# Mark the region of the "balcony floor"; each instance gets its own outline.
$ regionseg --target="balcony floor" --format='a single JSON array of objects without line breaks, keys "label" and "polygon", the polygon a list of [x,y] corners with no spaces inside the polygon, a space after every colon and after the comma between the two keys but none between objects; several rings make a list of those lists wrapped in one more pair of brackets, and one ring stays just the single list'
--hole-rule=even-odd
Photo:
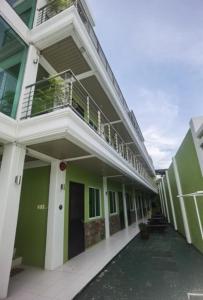
[{"label": "balcony floor", "polygon": [[187,244],[183,237],[170,228],[165,234],[151,234],[149,241],[144,241],[137,237],[108,265],[106,269],[97,276],[94,281],[83,290],[81,294],[76,297],[77,300],[93,299],[96,300],[102,299],[143,300],[184,300],[189,299],[193,300],[198,299],[203,299],[203,296],[191,295],[194,294],[203,294],[203,286],[202,282],[203,276],[203,255],[198,252],[194,247]]},{"label": "balcony floor", "polygon": [[72,259],[61,267],[54,271],[46,271],[35,268],[25,267],[24,271],[12,277],[10,281],[8,299],[13,300],[67,300],[71,299],[89,283],[121,250],[137,235],[139,231],[137,226],[134,224],[127,229],[122,230],[110,237],[110,239],[103,241],[88,249],[78,256]]}]

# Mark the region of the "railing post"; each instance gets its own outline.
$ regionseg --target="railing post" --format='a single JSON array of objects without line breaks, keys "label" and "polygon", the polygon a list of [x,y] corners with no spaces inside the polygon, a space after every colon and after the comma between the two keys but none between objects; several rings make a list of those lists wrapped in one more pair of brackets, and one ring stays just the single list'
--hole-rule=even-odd
[{"label": "railing post", "polygon": [[118,151],[118,137],[116,132],[115,134],[115,141],[116,151]]},{"label": "railing post", "polygon": [[89,96],[87,96],[87,121],[89,124],[90,116],[90,109],[89,105],[90,101],[89,100]]},{"label": "railing post", "polygon": [[108,125],[108,134],[109,144],[111,144],[111,127],[109,123]]},{"label": "railing post", "polygon": [[129,160],[129,156],[128,147],[126,145],[126,156],[127,162]]},{"label": "railing post", "polygon": [[70,106],[72,106],[73,94],[73,86],[72,77],[69,83],[69,102]]},{"label": "railing post", "polygon": [[101,133],[101,113],[102,112],[98,111],[98,130],[99,136]]}]

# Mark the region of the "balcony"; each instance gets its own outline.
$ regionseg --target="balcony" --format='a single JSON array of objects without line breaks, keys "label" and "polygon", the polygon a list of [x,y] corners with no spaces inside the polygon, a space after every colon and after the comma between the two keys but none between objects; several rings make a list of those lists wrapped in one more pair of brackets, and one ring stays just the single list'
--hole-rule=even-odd
[{"label": "balcony", "polygon": [[123,95],[116,79],[106,57],[97,37],[87,14],[85,10],[81,1],[79,0],[70,0],[64,1],[62,5],[60,0],[54,0],[46,5],[39,9],[37,20],[37,26],[45,22],[51,18],[58,14],[64,10],[72,6],[75,6],[82,21],[91,39],[93,44],[108,75],[108,76],[112,83],[115,89],[119,99],[124,109],[128,115],[132,125],[134,128],[141,142],[144,142],[144,139],[138,123],[134,114],[129,108]]},{"label": "balcony", "polygon": [[137,173],[149,183],[154,186],[155,186],[152,179],[149,175],[141,162],[140,162],[138,154],[133,152],[128,146],[122,137],[111,123],[110,121],[102,111],[97,104],[71,70],[68,70],[48,78],[37,82],[34,84],[27,86],[26,89],[22,106],[22,114],[21,118],[25,119],[53,112],[68,107],[72,109],[85,123],[111,147],[126,161],[128,162],[130,166],[134,168]]}]

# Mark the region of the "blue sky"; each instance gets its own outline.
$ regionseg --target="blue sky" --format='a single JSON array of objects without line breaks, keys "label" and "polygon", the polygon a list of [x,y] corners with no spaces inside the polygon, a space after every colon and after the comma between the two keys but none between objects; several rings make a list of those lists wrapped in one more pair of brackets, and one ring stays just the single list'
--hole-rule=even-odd
[{"label": "blue sky", "polygon": [[125,97],[129,105],[134,111],[144,135],[147,148],[153,159],[156,168],[168,167],[171,161],[189,127],[190,117],[202,115],[203,111],[203,6],[203,0],[128,0],[124,1],[118,0],[87,0],[93,15],[96,25],[95,30]]}]

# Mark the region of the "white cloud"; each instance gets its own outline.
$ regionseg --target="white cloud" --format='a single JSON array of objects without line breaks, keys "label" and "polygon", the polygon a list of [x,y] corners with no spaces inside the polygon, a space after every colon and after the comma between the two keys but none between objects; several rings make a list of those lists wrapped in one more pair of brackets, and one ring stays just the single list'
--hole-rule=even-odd
[{"label": "white cloud", "polygon": [[[154,164],[156,168],[166,168],[170,165],[171,158],[177,148],[178,145],[182,136],[182,130],[179,130],[180,126],[179,117],[179,111],[178,104],[174,103],[179,101],[174,95],[170,95],[165,92],[161,90],[151,90],[141,89],[137,91],[136,96],[137,101],[133,108],[135,112],[142,129],[148,151],[152,157]],[[173,130],[176,126],[177,130]]]}]

